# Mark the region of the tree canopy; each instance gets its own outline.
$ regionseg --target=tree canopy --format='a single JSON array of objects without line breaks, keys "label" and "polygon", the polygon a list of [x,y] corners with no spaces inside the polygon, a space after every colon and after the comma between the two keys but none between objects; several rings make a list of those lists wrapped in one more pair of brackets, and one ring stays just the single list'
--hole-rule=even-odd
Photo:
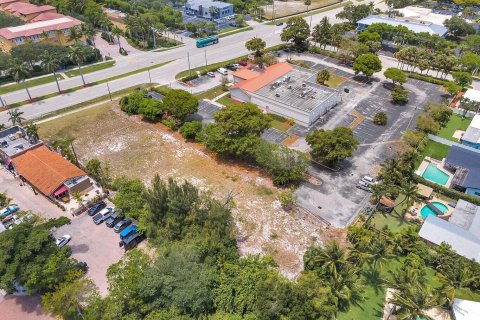
[{"label": "tree canopy", "polygon": [[325,162],[328,164],[333,165],[339,161],[352,156],[354,151],[358,148],[359,142],[354,138],[352,130],[346,127],[338,127],[332,130],[316,130],[306,136],[306,140],[312,149],[312,153],[313,157],[316,161]]},{"label": "tree canopy", "polygon": [[294,45],[298,47],[302,47],[305,43],[310,34],[309,26],[305,19],[301,17],[293,17],[288,19],[286,25],[282,31],[280,36],[282,41],[287,42],[293,42]]},{"label": "tree canopy", "polygon": [[382,70],[382,67],[380,59],[375,54],[371,53],[366,53],[361,55],[356,58],[353,64],[353,70],[354,70],[356,74],[361,73],[362,73],[368,77],[372,76],[373,74],[374,73]]},{"label": "tree canopy", "polygon": [[179,89],[172,89],[167,92],[163,98],[163,106],[168,113],[173,116],[178,120],[183,121],[185,117],[189,114],[195,113],[198,109],[198,99],[187,91]]}]

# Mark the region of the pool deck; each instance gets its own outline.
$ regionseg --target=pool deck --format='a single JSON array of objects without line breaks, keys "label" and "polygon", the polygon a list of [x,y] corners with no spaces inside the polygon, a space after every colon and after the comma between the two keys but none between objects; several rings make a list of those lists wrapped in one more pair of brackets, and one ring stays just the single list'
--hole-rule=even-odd
[{"label": "pool deck", "polygon": [[415,219],[421,221],[422,223],[424,219],[421,215],[421,209],[428,204],[427,203],[427,202],[431,203],[438,202],[443,204],[447,207],[448,211],[441,215],[438,215],[438,217],[447,221],[449,220],[452,215],[453,211],[454,213],[454,208],[450,207],[447,202],[433,195],[432,199],[430,199],[424,202],[423,201],[419,202],[417,202],[412,206],[410,207],[405,216],[406,219]]},{"label": "pool deck", "polygon": [[[439,161],[430,157],[426,156],[418,168],[415,172],[416,175],[422,176],[425,171],[430,163],[436,165],[438,169],[439,169],[448,175],[448,179],[444,187],[449,188],[450,185],[452,181],[454,175],[449,172],[444,166],[444,161]],[[435,183],[437,182],[427,179],[428,180],[433,182]]]}]

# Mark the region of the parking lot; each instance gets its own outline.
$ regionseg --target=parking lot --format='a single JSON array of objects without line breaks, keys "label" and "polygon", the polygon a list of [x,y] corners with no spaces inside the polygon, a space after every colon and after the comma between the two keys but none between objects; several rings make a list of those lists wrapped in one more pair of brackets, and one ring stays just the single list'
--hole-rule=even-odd
[{"label": "parking lot", "polygon": [[[356,188],[357,182],[365,175],[375,176],[381,163],[396,155],[396,143],[400,140],[403,133],[407,128],[415,126],[415,118],[423,109],[426,104],[441,101],[442,93],[440,86],[416,80],[409,79],[404,87],[409,91],[409,102],[405,105],[396,105],[391,102],[389,84],[378,80],[367,83],[341,70],[336,70],[336,74],[349,78],[342,86],[349,86],[350,93],[342,92],[342,103],[332,110],[329,114],[329,120],[323,124],[316,123],[311,128],[292,128],[296,133],[305,135],[312,130],[321,128],[330,129],[340,126],[351,126],[355,136],[361,144],[352,158],[342,161],[334,171],[319,165],[313,165],[309,168],[308,173],[322,182],[317,185],[307,182],[303,182],[296,192],[301,206],[319,217],[334,227],[344,227],[351,223],[371,195],[367,192]],[[373,123],[373,115],[380,111],[385,111],[388,116],[388,122],[386,126],[378,126]],[[321,68],[316,64],[314,68]]]},{"label": "parking lot", "polygon": [[289,136],[288,134],[277,129],[273,128],[268,128],[262,133],[261,137],[265,140],[272,143],[277,144],[279,144]]}]

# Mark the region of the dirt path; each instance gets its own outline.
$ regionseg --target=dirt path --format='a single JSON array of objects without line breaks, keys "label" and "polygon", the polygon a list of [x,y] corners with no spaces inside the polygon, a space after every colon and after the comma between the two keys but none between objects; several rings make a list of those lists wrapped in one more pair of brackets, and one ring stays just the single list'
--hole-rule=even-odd
[{"label": "dirt path", "polygon": [[325,237],[319,230],[320,224],[313,218],[294,212],[287,212],[282,209],[277,199],[279,189],[273,187],[269,178],[264,176],[255,168],[243,166],[218,158],[206,151],[199,145],[185,142],[177,133],[172,133],[162,126],[146,123],[135,117],[127,117],[116,105],[106,104],[40,124],[40,136],[45,139],[53,139],[71,137],[75,138],[75,147],[81,163],[95,157],[111,163],[112,173],[116,176],[124,175],[141,179],[148,184],[156,172],[163,178],[173,177],[179,180],[187,180],[205,192],[210,192],[219,199],[225,199],[229,194],[233,194],[236,207],[233,211],[238,230],[238,243],[241,254],[271,254],[280,266],[283,274],[289,278],[295,277],[302,270],[302,257],[305,250],[312,242],[321,243]]}]

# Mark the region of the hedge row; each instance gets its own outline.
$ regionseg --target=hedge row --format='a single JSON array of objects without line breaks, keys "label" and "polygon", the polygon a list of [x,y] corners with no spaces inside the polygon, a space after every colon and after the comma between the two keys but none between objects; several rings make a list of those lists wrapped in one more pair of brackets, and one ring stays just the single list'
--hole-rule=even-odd
[{"label": "hedge row", "polygon": [[428,180],[420,176],[416,175],[414,175],[414,181],[428,186],[432,188],[436,192],[448,197],[456,200],[461,199],[472,203],[478,205],[480,205],[480,197],[478,197],[467,194],[457,191],[456,190],[447,188],[435,183]]},{"label": "hedge row", "polygon": [[407,75],[410,79],[411,78],[427,82],[440,85],[443,85],[448,82],[448,81],[440,79],[430,76],[426,75],[422,75],[415,73],[407,73]]}]

